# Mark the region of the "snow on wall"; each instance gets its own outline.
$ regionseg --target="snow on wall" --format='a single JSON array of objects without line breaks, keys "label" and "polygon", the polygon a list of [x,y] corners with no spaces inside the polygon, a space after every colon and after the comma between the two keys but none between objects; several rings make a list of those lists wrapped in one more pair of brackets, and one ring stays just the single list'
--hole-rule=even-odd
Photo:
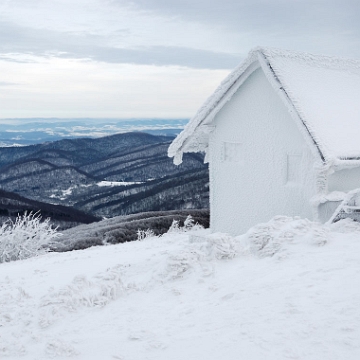
[{"label": "snow on wall", "polygon": [[287,109],[272,88],[261,69],[257,69],[237,91],[230,101],[217,114],[214,121],[215,129],[210,135],[209,149],[210,153],[210,194],[211,228],[214,232],[221,231],[237,235],[245,232],[252,226],[258,223],[267,221],[277,214],[313,218],[313,211],[309,201],[316,193],[316,172],[313,166],[315,160]]},{"label": "snow on wall", "polygon": [[357,168],[352,168],[344,169],[337,171],[329,175],[328,180],[328,192],[339,191],[348,192],[355,189],[360,188],[360,167],[355,167]]}]

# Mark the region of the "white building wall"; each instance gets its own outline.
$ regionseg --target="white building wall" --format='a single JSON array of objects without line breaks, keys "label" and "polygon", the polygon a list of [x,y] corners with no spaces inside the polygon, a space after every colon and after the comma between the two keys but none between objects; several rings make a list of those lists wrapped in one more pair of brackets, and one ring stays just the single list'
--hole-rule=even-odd
[{"label": "white building wall", "polygon": [[329,175],[328,180],[328,192],[336,191],[340,191],[347,192],[355,189],[360,188],[360,166],[355,168],[343,169]]},{"label": "white building wall", "polygon": [[260,68],[252,74],[215,117],[214,122],[215,128],[210,137],[209,149],[210,153],[210,193],[211,227],[214,232],[219,231],[237,235],[245,232],[253,225],[270,220],[275,215],[301,216],[312,219],[313,211],[308,200],[316,194],[316,179],[313,165],[315,160],[297,126],[284,105],[269,83]]}]

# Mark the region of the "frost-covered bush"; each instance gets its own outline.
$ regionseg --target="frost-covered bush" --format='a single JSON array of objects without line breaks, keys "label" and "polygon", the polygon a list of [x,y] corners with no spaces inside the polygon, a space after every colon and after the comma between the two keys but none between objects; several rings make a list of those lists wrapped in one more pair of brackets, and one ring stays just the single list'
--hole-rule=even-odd
[{"label": "frost-covered bush", "polygon": [[137,232],[137,240],[141,241],[147,238],[156,236],[154,232],[150,229],[144,230],[139,229]]},{"label": "frost-covered bush", "polygon": [[182,228],[180,225],[180,221],[175,219],[173,220],[171,225],[168,231],[168,233],[184,232],[192,230],[203,229],[205,228],[201,225],[195,222],[192,216],[190,215],[188,215],[186,219],[184,221],[184,225]]},{"label": "frost-covered bush", "polygon": [[181,228],[179,224],[179,220],[175,220],[175,218],[172,222],[172,223],[168,231],[168,233],[180,232],[181,230]]},{"label": "frost-covered bush", "polygon": [[[192,216],[190,215],[189,214],[183,222],[183,226],[180,225],[180,220],[174,219],[173,220],[169,229],[166,233],[173,233],[184,232],[192,230],[200,229],[204,229],[204,227],[195,222]],[[160,234],[156,235],[154,231],[150,229],[144,230],[138,229],[137,232],[137,240],[143,240],[149,237],[158,236],[162,234]]]},{"label": "frost-covered bush", "polygon": [[10,219],[3,224],[0,229],[0,263],[24,259],[40,255],[48,251],[51,241],[60,236],[56,228],[52,228],[49,218],[41,222],[41,216],[36,213],[25,213],[24,215],[18,216],[14,222]]}]

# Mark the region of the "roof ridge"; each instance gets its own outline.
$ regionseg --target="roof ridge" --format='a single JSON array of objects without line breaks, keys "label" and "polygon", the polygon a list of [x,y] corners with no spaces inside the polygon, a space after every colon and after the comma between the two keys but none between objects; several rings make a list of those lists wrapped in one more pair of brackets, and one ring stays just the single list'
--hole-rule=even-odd
[{"label": "roof ridge", "polygon": [[279,57],[290,59],[294,59],[298,60],[299,58],[307,64],[312,66],[336,70],[344,70],[348,71],[353,69],[359,71],[360,69],[360,60],[358,59],[343,57],[328,55],[314,54],[310,52],[303,52],[290,50],[286,49],[282,49],[270,47],[256,47],[250,52],[261,52],[265,57],[269,59]]}]

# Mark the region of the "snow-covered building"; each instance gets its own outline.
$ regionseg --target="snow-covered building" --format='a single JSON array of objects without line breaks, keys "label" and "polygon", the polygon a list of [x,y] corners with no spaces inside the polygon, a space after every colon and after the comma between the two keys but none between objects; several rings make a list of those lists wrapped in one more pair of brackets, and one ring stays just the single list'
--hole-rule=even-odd
[{"label": "snow-covered building", "polygon": [[205,103],[169,147],[169,156],[173,157],[176,164],[181,163],[183,152],[205,152],[210,171],[210,207],[212,231],[220,231],[238,235],[257,223],[267,221],[276,215],[300,216],[324,222],[328,221],[344,199],[349,199],[348,193],[360,187],[360,61],[264,48],[253,49],[245,61],[232,71]]}]

